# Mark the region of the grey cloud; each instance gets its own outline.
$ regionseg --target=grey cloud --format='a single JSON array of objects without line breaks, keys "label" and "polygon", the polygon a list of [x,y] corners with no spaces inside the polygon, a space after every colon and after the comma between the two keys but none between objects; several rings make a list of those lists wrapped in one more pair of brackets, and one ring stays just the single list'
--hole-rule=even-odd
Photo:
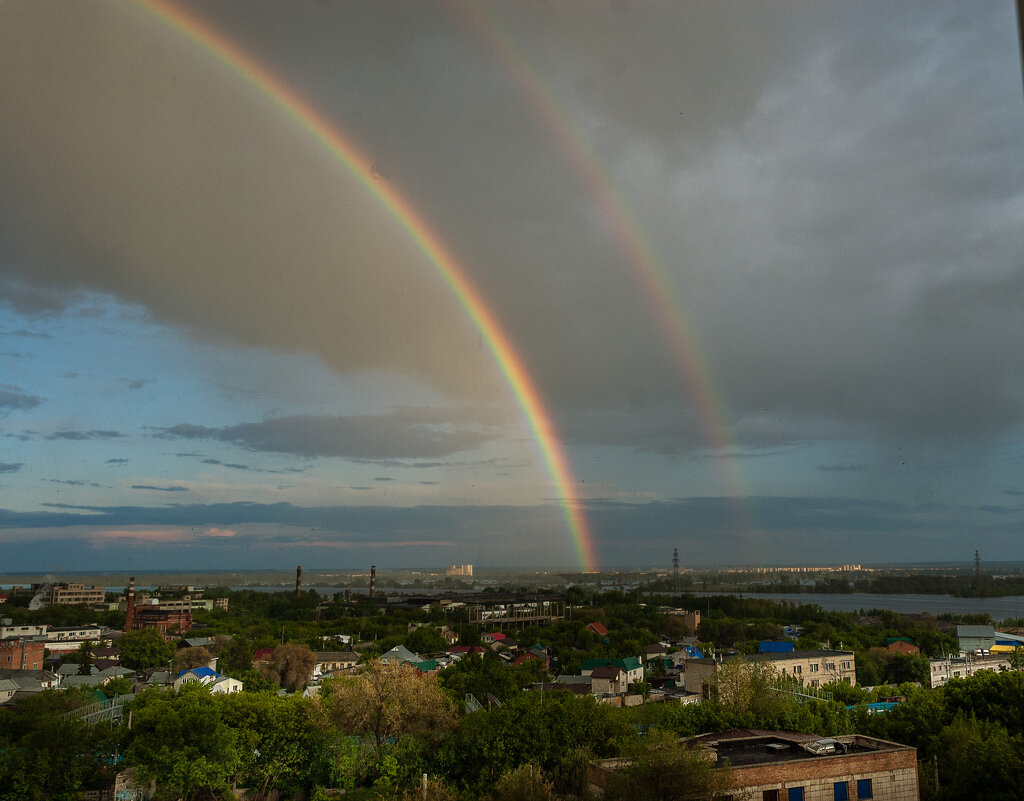
[{"label": "grey cloud", "polygon": [[48,482],[70,486],[88,487],[95,488],[110,488],[106,485],[102,485],[95,482],[84,480],[70,480],[46,479]]},{"label": "grey cloud", "polygon": [[136,390],[140,389],[149,383],[148,379],[140,379],[130,380],[124,379],[127,383],[127,388],[130,390]]},{"label": "grey cloud", "polygon": [[494,435],[486,427],[477,425],[458,425],[452,421],[453,415],[440,411],[402,409],[387,415],[359,416],[315,416],[307,415],[279,418],[216,429],[187,424],[180,424],[160,431],[159,437],[207,438],[233,443],[251,450],[284,453],[307,457],[344,457],[369,460],[401,458],[436,457],[476,448]]},{"label": "grey cloud", "polygon": [[46,436],[46,440],[68,440],[75,441],[98,440],[114,439],[123,437],[122,433],[110,430],[92,430],[86,431],[70,430],[55,432]]},{"label": "grey cloud", "polygon": [[[857,560],[868,548],[878,561],[919,561],[922,547],[953,554],[962,550],[962,533],[966,526],[973,530],[972,547],[980,547],[994,559],[1011,559],[1024,512],[1012,509],[898,504],[847,498],[750,497],[733,499],[704,497],[638,504],[594,500],[586,505],[603,565],[669,564],[673,547],[678,547],[684,565],[734,564],[740,551],[749,564],[803,563]],[[449,541],[487,556],[486,561],[499,564],[536,564],[518,549],[543,547],[545,553],[557,552],[557,536],[563,537],[565,565],[572,563],[572,545],[557,504],[523,507],[425,506],[405,508],[374,506],[303,507],[285,503],[271,504],[236,503],[147,507],[46,504],[54,511],[18,512],[0,509],[0,529],[142,526],[263,526],[262,533],[245,536],[250,545],[275,541],[285,544],[308,538],[310,529],[318,532],[316,539],[352,544],[410,539]],[[757,522],[753,529],[737,525],[743,517]],[[295,530],[275,534],[286,526]]]},{"label": "grey cloud", "polygon": [[189,491],[187,487],[173,485],[164,487],[149,485],[131,485],[131,489],[138,490],[142,490],[166,492],[185,492]]},{"label": "grey cloud", "polygon": [[34,408],[42,402],[41,398],[24,392],[17,387],[0,385],[0,409],[23,410]]},{"label": "grey cloud", "polygon": [[106,460],[105,464],[125,464],[129,463],[129,460],[125,458],[113,458]]},{"label": "grey cloud", "polygon": [[0,474],[7,473],[11,473],[18,472],[23,466],[24,463],[0,463]]}]

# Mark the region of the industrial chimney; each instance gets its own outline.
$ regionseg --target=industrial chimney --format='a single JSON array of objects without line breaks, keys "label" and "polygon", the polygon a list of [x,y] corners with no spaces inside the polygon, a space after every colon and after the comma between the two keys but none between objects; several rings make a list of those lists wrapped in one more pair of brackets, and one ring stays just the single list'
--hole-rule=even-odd
[{"label": "industrial chimney", "polygon": [[376,584],[376,570],[375,565],[371,565],[370,578],[370,583],[369,596],[371,599],[375,598]]},{"label": "industrial chimney", "polygon": [[302,566],[298,565],[296,571],[295,597],[298,599],[301,594],[301,584]]},{"label": "industrial chimney", "polygon": [[135,577],[131,575],[129,582],[126,609],[126,618],[124,627],[124,631],[128,632],[132,631],[132,626],[134,618],[135,604],[135,591],[134,587]]}]

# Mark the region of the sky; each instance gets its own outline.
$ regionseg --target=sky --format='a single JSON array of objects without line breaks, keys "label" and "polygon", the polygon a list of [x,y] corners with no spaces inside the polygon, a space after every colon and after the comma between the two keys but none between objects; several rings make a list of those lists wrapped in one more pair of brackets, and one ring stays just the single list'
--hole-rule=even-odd
[{"label": "sky", "polygon": [[473,565],[557,570],[650,567],[720,565],[876,563],[1021,559],[1024,500],[1024,92],[1013,2],[397,2],[61,2],[5,0],[0,8],[0,572]]}]

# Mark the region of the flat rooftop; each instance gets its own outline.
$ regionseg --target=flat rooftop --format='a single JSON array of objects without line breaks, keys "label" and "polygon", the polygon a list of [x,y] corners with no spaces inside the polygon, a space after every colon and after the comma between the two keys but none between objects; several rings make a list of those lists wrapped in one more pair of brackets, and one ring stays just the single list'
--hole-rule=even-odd
[{"label": "flat rooftop", "polygon": [[753,736],[737,736],[724,732],[699,736],[685,741],[702,745],[715,755],[717,765],[722,766],[727,762],[734,767],[772,764],[800,760],[841,758],[845,755],[850,755],[902,750],[910,747],[861,735],[846,735],[830,738],[792,732],[780,733],[760,733]]}]

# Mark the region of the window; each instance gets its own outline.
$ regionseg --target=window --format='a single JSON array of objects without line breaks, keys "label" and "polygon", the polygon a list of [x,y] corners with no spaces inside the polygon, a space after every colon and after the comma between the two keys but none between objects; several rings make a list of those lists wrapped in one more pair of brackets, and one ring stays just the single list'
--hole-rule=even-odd
[{"label": "window", "polygon": [[873,798],[872,785],[872,779],[861,779],[857,781],[857,799],[869,799]]},{"label": "window", "polygon": [[833,801],[848,801],[848,786],[847,782],[836,782],[833,786]]},{"label": "window", "polygon": [[844,661],[842,662],[841,663],[841,668],[845,670],[851,669],[851,662],[849,661]]},{"label": "window", "polygon": [[816,663],[811,663],[809,667],[810,671],[810,672],[814,673],[819,671],[820,665]]},{"label": "window", "polygon": [[794,787],[788,788],[788,801],[804,801],[804,787]]},{"label": "window", "polygon": [[818,687],[820,682],[816,679],[812,679],[810,682],[811,687]]},{"label": "window", "polygon": [[828,662],[826,665],[826,669],[830,671],[835,671],[835,662]]},{"label": "window", "polygon": [[795,665],[794,668],[794,674],[798,675],[802,673],[802,666],[800,665]]},{"label": "window", "polygon": [[762,794],[762,801],[779,801],[779,789],[772,789],[770,790],[764,790]]}]

